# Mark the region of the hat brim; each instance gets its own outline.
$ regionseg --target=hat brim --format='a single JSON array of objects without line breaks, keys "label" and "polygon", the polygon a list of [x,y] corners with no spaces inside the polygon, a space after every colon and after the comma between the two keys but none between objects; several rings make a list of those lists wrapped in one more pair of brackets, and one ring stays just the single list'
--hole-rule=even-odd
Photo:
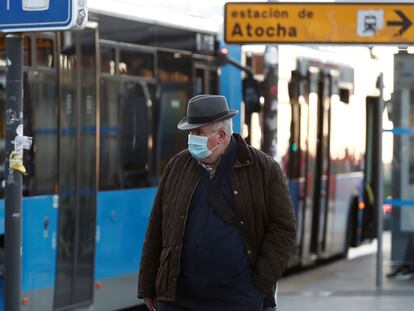
[{"label": "hat brim", "polygon": [[211,121],[207,122],[208,123],[198,124],[188,123],[188,119],[187,116],[185,117],[178,123],[177,128],[180,130],[189,130],[198,128],[217,122],[221,120],[232,118],[239,113],[238,112],[237,110],[229,110],[229,113]]}]

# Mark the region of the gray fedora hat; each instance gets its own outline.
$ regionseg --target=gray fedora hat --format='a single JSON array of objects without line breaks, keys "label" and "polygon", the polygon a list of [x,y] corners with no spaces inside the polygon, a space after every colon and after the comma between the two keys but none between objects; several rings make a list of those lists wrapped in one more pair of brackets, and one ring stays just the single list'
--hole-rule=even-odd
[{"label": "gray fedora hat", "polygon": [[237,110],[229,110],[226,98],[220,95],[214,95],[204,94],[202,95],[198,95],[190,99],[188,103],[187,110],[187,116],[185,117],[178,123],[177,128],[181,130],[188,130],[197,128],[225,119],[231,118],[235,116],[238,112]]}]

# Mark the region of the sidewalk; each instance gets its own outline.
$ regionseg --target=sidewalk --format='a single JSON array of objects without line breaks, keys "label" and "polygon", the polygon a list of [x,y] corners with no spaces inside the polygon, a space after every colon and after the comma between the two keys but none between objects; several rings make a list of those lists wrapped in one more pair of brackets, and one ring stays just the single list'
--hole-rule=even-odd
[{"label": "sidewalk", "polygon": [[390,268],[384,264],[383,290],[377,291],[375,286],[376,258],[374,247],[367,254],[351,259],[337,261],[283,278],[279,284],[278,311],[347,311],[351,310],[360,311],[403,311],[414,310],[414,276],[399,280],[387,278],[385,275],[390,272]]},{"label": "sidewalk", "polygon": [[336,296],[324,297],[312,297],[298,296],[280,295],[278,302],[279,307],[278,310],[283,311],[298,311],[302,310],[307,311],[369,311],[408,311],[413,309],[414,299],[412,293],[411,296],[371,296],[367,297],[355,296],[340,297]]}]

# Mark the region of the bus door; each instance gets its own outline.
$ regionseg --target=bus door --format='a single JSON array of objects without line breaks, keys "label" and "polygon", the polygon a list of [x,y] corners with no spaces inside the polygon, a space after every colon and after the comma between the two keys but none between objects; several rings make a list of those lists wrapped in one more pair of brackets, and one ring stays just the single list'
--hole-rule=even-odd
[{"label": "bus door", "polygon": [[87,307],[93,304],[95,238],[96,224],[97,166],[99,162],[97,156],[98,137],[96,128],[98,87],[97,80],[97,29],[88,28],[80,32],[63,32],[60,37],[59,88],[60,95],[59,104],[59,196],[56,269],[54,299],[54,310],[70,310],[83,307]]},{"label": "bus door", "polygon": [[300,240],[301,252],[300,256],[302,265],[306,265],[310,264],[315,260],[315,256],[311,252],[312,232],[314,208],[313,202],[315,185],[315,176],[317,151],[318,99],[318,79],[319,71],[307,68],[304,87],[301,92],[302,102],[300,106],[301,138],[301,148],[304,153],[303,158],[301,162],[304,180],[301,192],[301,198],[303,202],[303,208],[301,226],[299,228],[301,232]]},{"label": "bus door", "polygon": [[[365,207],[363,215],[363,227],[362,238],[366,238],[371,239],[376,237],[377,227],[377,221],[374,198],[374,186],[378,177],[378,172],[375,171],[373,164],[375,159],[378,155],[374,153],[378,140],[377,133],[378,123],[375,117],[379,108],[377,97],[368,96],[366,99],[366,139],[364,164],[364,195],[366,207]],[[357,246],[359,241],[358,240],[357,231],[352,229],[350,239],[350,246]],[[397,135],[394,139],[397,141],[401,138]],[[397,98],[398,94],[397,92],[393,98]],[[396,124],[393,125],[397,128]]]},{"label": "bus door", "polygon": [[316,155],[314,180],[313,203],[313,207],[312,224],[310,252],[320,258],[325,250],[329,200],[329,177],[330,163],[329,159],[330,155],[329,137],[330,129],[330,109],[331,87],[331,77],[329,73],[322,70],[318,73],[317,84],[317,99],[316,118],[317,122]]},{"label": "bus door", "polygon": [[297,248],[290,257],[289,264],[295,266],[301,263],[300,261],[303,256],[309,256],[304,253],[303,245],[304,243],[305,221],[307,212],[306,199],[307,184],[306,183],[306,173],[308,154],[308,139],[309,105],[305,99],[306,95],[305,93],[308,85],[308,80],[298,71],[294,69],[289,84],[289,91],[291,111],[291,118],[288,161],[286,169],[286,175],[289,181],[288,185],[296,215],[297,225]]}]

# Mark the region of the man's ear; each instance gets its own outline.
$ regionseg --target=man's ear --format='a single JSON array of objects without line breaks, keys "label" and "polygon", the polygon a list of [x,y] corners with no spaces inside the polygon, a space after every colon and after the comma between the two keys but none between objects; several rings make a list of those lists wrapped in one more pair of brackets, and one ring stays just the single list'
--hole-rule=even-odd
[{"label": "man's ear", "polygon": [[223,143],[224,142],[226,137],[226,133],[224,129],[220,129],[219,131],[219,135],[220,143]]}]

